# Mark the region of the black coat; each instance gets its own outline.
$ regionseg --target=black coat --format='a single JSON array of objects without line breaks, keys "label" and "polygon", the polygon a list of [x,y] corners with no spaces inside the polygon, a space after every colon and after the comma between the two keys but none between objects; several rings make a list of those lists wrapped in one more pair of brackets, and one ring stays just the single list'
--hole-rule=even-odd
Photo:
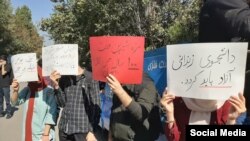
[{"label": "black coat", "polygon": [[244,0],[206,0],[201,10],[200,17],[200,21],[199,38],[200,42],[219,42],[240,41],[250,41],[250,9],[248,3]]},{"label": "black coat", "polygon": [[[199,42],[234,42],[245,41],[250,42],[250,10],[249,5],[246,0],[206,0],[201,10],[200,16],[199,37]],[[245,89],[244,91],[246,99],[246,105],[248,110],[250,108],[249,83],[250,85],[250,53],[248,50],[247,61],[247,65],[246,69],[247,71],[245,81]],[[250,109],[248,111],[248,116],[250,116]],[[250,44],[247,49],[250,50]]]},{"label": "black coat", "polygon": [[[199,33],[199,41],[202,42],[229,42],[250,41],[250,8],[247,2],[247,0],[206,0],[201,10],[200,16]],[[250,70],[250,55],[248,52],[247,70]],[[247,48],[250,49],[250,46]]]}]

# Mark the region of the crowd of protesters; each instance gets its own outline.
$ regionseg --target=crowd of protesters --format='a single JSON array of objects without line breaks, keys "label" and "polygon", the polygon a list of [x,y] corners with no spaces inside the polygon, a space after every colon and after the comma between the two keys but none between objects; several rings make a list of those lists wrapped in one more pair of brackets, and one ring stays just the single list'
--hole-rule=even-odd
[{"label": "crowd of protesters", "polygon": [[[6,115],[6,119],[10,119],[13,115],[12,106],[16,106],[24,104],[25,108],[24,110],[23,141],[56,141],[55,128],[58,122],[59,136],[60,141],[146,141],[156,141],[160,134],[165,134],[168,141],[185,141],[185,125],[191,124],[202,125],[222,125],[249,124],[250,112],[250,95],[249,90],[250,58],[248,53],[244,92],[239,92],[225,101],[209,100],[204,100],[192,98],[177,97],[166,89],[161,97],[156,88],[154,82],[147,73],[143,73],[142,84],[125,85],[120,83],[114,75],[110,74],[106,75],[106,84],[110,89],[113,95],[109,129],[108,133],[102,131],[99,123],[102,110],[100,105],[102,89],[99,84],[103,84],[93,79],[91,71],[88,70],[79,63],[77,75],[61,75],[58,70],[53,71],[47,80],[42,75],[42,64],[38,63],[38,76],[39,80],[35,82],[28,82],[28,86],[20,90],[18,81],[14,78],[10,63],[5,55],[0,55],[0,118]],[[233,42],[250,41],[250,13],[249,2],[245,0],[204,0],[200,15],[199,42]],[[162,121],[161,114],[162,112],[166,117],[163,125]],[[60,107],[62,109],[60,119],[59,118]],[[10,95],[10,88],[14,91]],[[4,111],[4,100],[6,104]]]}]

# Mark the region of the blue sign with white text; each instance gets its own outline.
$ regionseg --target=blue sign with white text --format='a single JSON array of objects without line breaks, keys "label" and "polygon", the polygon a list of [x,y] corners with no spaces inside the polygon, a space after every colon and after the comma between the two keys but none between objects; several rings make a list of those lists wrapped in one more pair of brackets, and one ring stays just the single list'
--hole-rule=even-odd
[{"label": "blue sign with white text", "polygon": [[164,91],[165,87],[167,86],[166,76],[166,68],[167,64],[166,63],[166,47],[162,47],[155,50],[145,52],[144,57],[144,71],[148,73],[154,81],[156,88],[161,96]]}]

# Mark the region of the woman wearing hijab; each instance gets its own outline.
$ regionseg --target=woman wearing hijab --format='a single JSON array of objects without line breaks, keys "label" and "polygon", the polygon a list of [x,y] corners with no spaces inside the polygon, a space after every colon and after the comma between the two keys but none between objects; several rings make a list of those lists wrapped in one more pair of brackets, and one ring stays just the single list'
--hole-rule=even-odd
[{"label": "woman wearing hijab", "polygon": [[177,97],[165,91],[162,97],[161,102],[162,108],[166,111],[166,115],[167,119],[165,129],[165,134],[168,140],[169,141],[185,141],[185,125],[216,125],[235,124],[237,117],[242,113],[246,111],[245,103],[245,99],[242,93],[237,96],[231,96],[227,101],[205,100],[191,98]]},{"label": "woman wearing hijab", "polygon": [[24,107],[24,112],[25,116],[24,120],[23,141],[55,141],[55,136],[54,127],[56,124],[58,115],[57,106],[53,92],[52,88],[48,87],[43,77],[42,76],[42,70],[38,65],[38,71],[39,81],[33,82],[29,82],[27,87],[23,88],[18,94],[19,88],[19,83],[15,80],[14,79],[12,83],[13,93],[11,99],[12,104],[14,105],[18,105],[25,104]]}]

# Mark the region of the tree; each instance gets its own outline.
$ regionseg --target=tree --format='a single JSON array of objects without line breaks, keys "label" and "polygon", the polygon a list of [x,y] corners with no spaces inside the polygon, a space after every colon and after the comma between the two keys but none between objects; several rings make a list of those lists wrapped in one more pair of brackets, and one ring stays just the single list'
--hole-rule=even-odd
[{"label": "tree", "polygon": [[41,29],[48,32],[57,43],[78,43],[80,47],[81,52],[83,55],[88,54],[89,49],[88,46],[88,40],[90,36],[107,35],[129,35],[146,36],[146,49],[154,49],[169,44],[184,42],[196,42],[198,33],[198,15],[200,7],[200,0],[123,0],[69,0],[55,4],[55,10],[50,18],[42,20]]},{"label": "tree", "polygon": [[9,51],[10,52],[13,54],[19,53],[36,52],[39,56],[41,53],[41,48],[43,44],[43,40],[42,39],[39,35],[36,28],[35,27],[32,22],[32,17],[30,9],[26,6],[23,6],[16,9],[15,14],[12,19],[12,22],[10,26],[12,37],[13,40],[11,44],[12,46]]},{"label": "tree", "polygon": [[39,56],[40,53],[41,55],[41,49],[43,42],[42,38],[39,35],[36,28],[33,24],[31,16],[32,17],[30,9],[26,6],[21,7],[16,9],[15,14],[12,14],[12,9],[9,0],[0,0],[0,54],[14,54],[18,53],[37,52]]},{"label": "tree", "polygon": [[10,21],[11,15],[12,9],[11,11],[10,1],[8,0],[0,0],[0,54],[6,54],[6,48],[8,48],[8,44],[9,45],[11,41],[11,37],[10,32],[8,28],[9,23]]}]

